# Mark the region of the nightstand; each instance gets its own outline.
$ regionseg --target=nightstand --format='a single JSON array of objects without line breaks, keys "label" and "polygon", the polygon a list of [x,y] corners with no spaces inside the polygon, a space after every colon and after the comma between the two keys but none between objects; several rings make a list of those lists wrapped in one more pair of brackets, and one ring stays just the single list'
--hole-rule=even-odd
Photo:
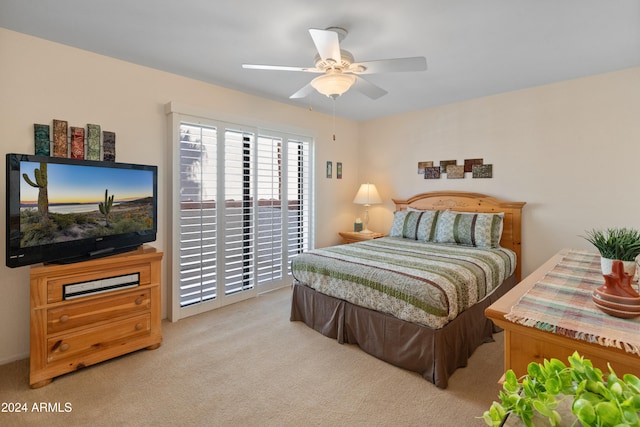
[{"label": "nightstand", "polygon": [[347,244],[352,243],[384,237],[384,234],[375,232],[373,233],[368,233],[354,232],[348,231],[350,232],[339,232],[339,234],[343,240],[342,244]]}]

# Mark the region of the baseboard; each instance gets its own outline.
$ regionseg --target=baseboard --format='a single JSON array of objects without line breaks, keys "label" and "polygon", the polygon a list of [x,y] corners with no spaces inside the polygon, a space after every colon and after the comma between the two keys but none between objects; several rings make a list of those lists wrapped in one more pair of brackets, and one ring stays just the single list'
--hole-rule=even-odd
[{"label": "baseboard", "polygon": [[3,365],[11,363],[20,360],[29,358],[29,353],[22,353],[24,354],[20,354],[3,358],[0,359],[0,365]]}]

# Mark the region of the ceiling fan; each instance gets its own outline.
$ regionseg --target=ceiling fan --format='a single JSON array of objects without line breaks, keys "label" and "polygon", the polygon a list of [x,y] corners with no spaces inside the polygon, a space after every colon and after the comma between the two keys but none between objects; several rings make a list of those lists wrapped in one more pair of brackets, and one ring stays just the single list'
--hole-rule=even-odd
[{"label": "ceiling fan", "polygon": [[378,60],[362,62],[355,62],[353,55],[349,52],[340,48],[340,43],[348,33],[345,29],[338,27],[329,27],[323,30],[319,29],[308,29],[318,52],[315,58],[315,67],[302,67],[242,64],[243,69],[251,69],[285,71],[297,71],[322,74],[289,97],[292,98],[303,98],[309,95],[314,89],[334,100],[352,87],[372,99],[376,99],[388,93],[388,92],[361,77],[362,74],[415,71],[423,71],[427,69],[426,57],[413,57]]}]

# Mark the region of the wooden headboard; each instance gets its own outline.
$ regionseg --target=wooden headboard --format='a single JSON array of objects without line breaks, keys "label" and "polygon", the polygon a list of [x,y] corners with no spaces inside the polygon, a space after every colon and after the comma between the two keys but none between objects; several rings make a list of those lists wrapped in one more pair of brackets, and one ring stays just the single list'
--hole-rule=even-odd
[{"label": "wooden headboard", "polygon": [[464,212],[495,213],[504,212],[503,229],[500,245],[515,252],[517,256],[517,261],[515,274],[517,280],[521,281],[521,267],[522,263],[521,248],[521,213],[525,202],[513,202],[503,201],[490,196],[478,193],[451,191],[435,191],[416,195],[406,200],[393,199],[397,210],[404,210],[408,207],[424,210],[445,210],[449,209]]}]

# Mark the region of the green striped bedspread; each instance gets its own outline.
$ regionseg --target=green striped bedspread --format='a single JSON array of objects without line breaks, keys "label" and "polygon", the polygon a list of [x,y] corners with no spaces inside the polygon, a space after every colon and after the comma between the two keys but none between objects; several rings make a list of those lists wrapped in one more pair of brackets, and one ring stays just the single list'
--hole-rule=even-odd
[{"label": "green striped bedspread", "polygon": [[466,309],[489,295],[508,277],[515,271],[516,254],[505,248],[491,249],[436,243],[429,243],[401,238],[385,237],[356,243],[317,249],[298,255],[291,262],[292,273],[295,280],[324,294],[339,298],[360,306],[387,313],[403,320],[420,324],[436,329],[444,326]]}]

